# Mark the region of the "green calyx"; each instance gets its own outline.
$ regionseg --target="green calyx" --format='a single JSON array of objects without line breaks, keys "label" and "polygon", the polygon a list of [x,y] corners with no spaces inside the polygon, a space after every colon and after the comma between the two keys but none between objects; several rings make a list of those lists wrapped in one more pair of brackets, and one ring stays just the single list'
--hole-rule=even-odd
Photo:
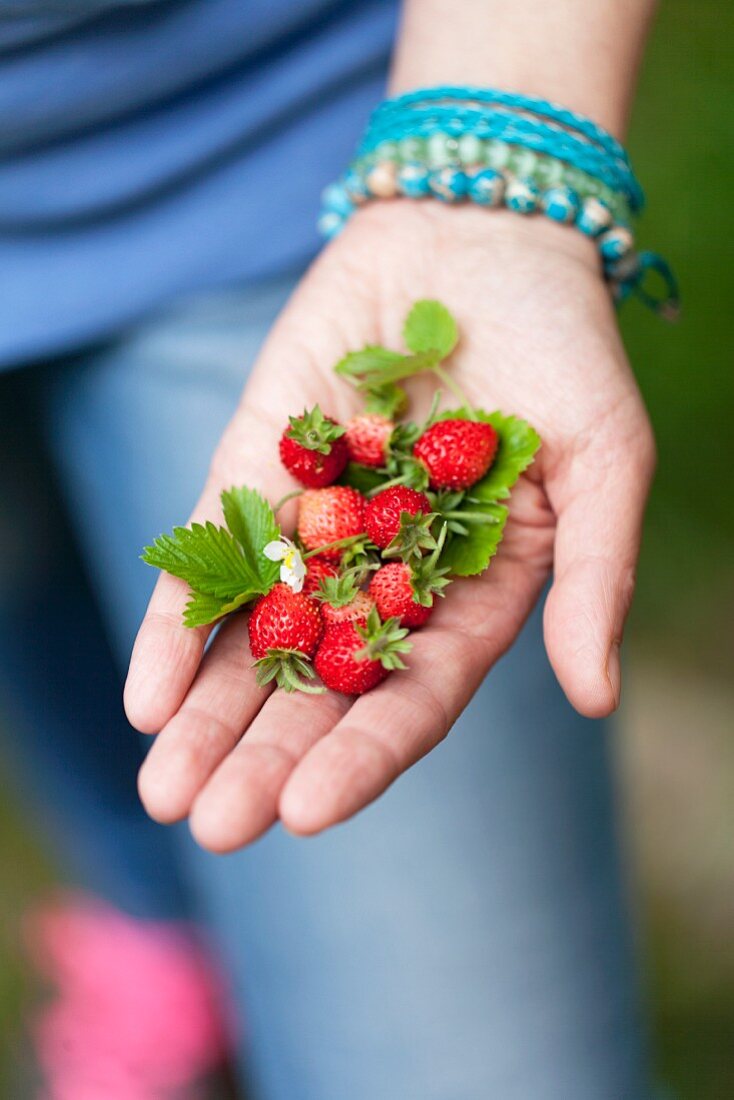
[{"label": "green calyx", "polygon": [[444,522],[432,553],[415,562],[410,566],[411,576],[411,586],[415,602],[426,607],[431,607],[435,596],[442,597],[446,594],[444,590],[451,582],[448,577],[449,569],[438,566],[447,535],[448,524]]},{"label": "green calyx", "polygon": [[399,558],[408,563],[413,558],[421,558],[424,551],[432,551],[436,549],[437,543],[431,531],[431,527],[438,513],[433,512],[412,514],[408,512],[402,512],[400,518],[400,526],[398,532],[383,551],[383,558]]},{"label": "green calyx", "polygon": [[332,444],[344,434],[345,429],[324,415],[318,404],[311,410],[305,410],[301,416],[289,418],[288,436],[305,449],[317,452],[326,455],[330,453]]},{"label": "green calyx", "polygon": [[362,569],[350,569],[337,576],[327,576],[322,579],[318,588],[314,593],[315,598],[336,608],[347,606],[353,601],[359,590],[359,582],[358,577]]},{"label": "green calyx", "polygon": [[400,626],[399,618],[393,617],[382,623],[375,607],[370,612],[365,626],[356,625],[355,629],[365,643],[364,647],[356,651],[354,655],[357,660],[379,661],[387,671],[407,668],[401,655],[406,654],[412,649],[412,644],[406,640],[409,633],[408,629]]},{"label": "green calyx", "polygon": [[264,686],[274,681],[278,687],[287,692],[300,691],[311,694],[322,694],[325,688],[306,682],[315,678],[315,674],[309,659],[298,650],[278,649],[270,649],[266,656],[256,661],[254,666],[256,670],[256,681],[259,686]]}]

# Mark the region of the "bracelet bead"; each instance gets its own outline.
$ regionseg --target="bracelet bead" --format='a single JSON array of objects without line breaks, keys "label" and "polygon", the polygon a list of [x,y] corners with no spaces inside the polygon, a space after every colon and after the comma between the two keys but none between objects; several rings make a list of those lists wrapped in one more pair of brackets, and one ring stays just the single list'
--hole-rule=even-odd
[{"label": "bracelet bead", "polygon": [[354,169],[350,168],[345,173],[343,177],[343,184],[346,194],[354,205],[361,205],[369,198],[369,194],[364,177]]},{"label": "bracelet bead", "polygon": [[447,133],[439,132],[431,135],[428,139],[426,145],[426,154],[428,163],[431,168],[438,169],[445,167],[451,164],[453,159],[454,147],[452,144],[453,140]]},{"label": "bracelet bead", "polygon": [[429,184],[431,192],[439,200],[449,203],[455,203],[460,201],[467,195],[468,180],[465,172],[460,169],[449,167],[445,167],[431,173],[429,177]]},{"label": "bracelet bead", "polygon": [[398,193],[397,168],[395,161],[385,160],[377,163],[368,173],[366,179],[367,189],[372,196],[385,199],[394,197]]},{"label": "bracelet bead", "polygon": [[487,164],[494,169],[501,170],[507,167],[510,158],[511,148],[508,144],[492,139],[486,142],[486,146],[485,155]]},{"label": "bracelet bead", "polygon": [[505,191],[505,205],[514,212],[527,215],[532,213],[537,209],[540,193],[538,188],[532,179],[521,179],[513,178],[508,181]]},{"label": "bracelet bead", "polygon": [[344,218],[348,218],[354,212],[354,204],[350,199],[343,184],[339,183],[332,183],[326,187],[322,193],[322,207],[325,212],[332,213]]},{"label": "bracelet bead", "polygon": [[575,224],[580,231],[589,236],[596,237],[612,225],[613,217],[609,206],[601,199],[594,197],[584,199]]},{"label": "bracelet bead", "polygon": [[558,186],[549,189],[543,193],[541,205],[547,216],[553,220],[563,223],[570,223],[575,220],[581,205],[579,197],[575,191],[570,186]]},{"label": "bracelet bead", "polygon": [[398,168],[397,179],[398,190],[407,198],[422,198],[430,194],[430,171],[423,163],[407,163]]},{"label": "bracelet bead", "polygon": [[464,166],[472,166],[479,165],[484,163],[485,155],[484,143],[474,134],[467,133],[461,136],[458,140],[458,155],[460,163]]},{"label": "bracelet bead", "polygon": [[505,192],[505,178],[501,173],[491,168],[483,168],[471,175],[468,184],[468,196],[474,202],[483,206],[496,206],[501,203]]},{"label": "bracelet bead", "polygon": [[330,210],[324,210],[319,217],[317,224],[318,230],[321,236],[328,240],[335,238],[341,231],[345,223],[345,217],[338,213]]},{"label": "bracelet bead", "polygon": [[599,250],[604,261],[608,263],[613,263],[619,261],[633,249],[634,241],[631,231],[623,226],[614,226],[601,234],[598,239]]}]

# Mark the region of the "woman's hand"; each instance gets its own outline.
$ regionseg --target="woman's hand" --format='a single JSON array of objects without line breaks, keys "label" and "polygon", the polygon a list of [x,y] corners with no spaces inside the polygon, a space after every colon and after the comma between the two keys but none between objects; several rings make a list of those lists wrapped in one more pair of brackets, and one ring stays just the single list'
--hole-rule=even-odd
[{"label": "woman's hand", "polygon": [[[408,668],[355,702],[332,693],[316,696],[271,694],[256,685],[243,614],[228,620],[204,657],[208,629],[182,626],[187,585],[167,575],[160,577],[135,646],[125,695],[128,716],[137,729],[159,734],[140,773],[140,793],[149,814],[164,823],[190,815],[192,832],[202,845],[218,852],[235,849],[253,840],[278,819],[299,835],[317,832],[356,813],[444,737],[492,665],[512,643],[550,573],[555,577],[545,609],[545,638],[550,660],[571,703],[586,716],[604,716],[617,707],[620,691],[619,644],[633,589],[642,515],[654,464],[654,446],[646,414],[622,349],[609,296],[600,277],[594,246],[578,233],[538,217],[528,221],[510,213],[397,201],[364,208],[312,267],[275,326],[212,463],[210,477],[192,518],[217,518],[219,490],[246,482],[274,501],[294,487],[277,458],[277,441],[290,415],[316,403],[343,422],[356,410],[357,396],[331,369],[343,353],[373,342],[399,348],[402,322],[415,299],[438,298],[458,319],[462,339],[450,367],[472,402],[526,417],[544,441],[537,460],[515,489],[503,545],[486,575],[453,583],[425,629],[416,633]],[[431,383],[419,380],[411,384],[418,411],[427,405]]]}]

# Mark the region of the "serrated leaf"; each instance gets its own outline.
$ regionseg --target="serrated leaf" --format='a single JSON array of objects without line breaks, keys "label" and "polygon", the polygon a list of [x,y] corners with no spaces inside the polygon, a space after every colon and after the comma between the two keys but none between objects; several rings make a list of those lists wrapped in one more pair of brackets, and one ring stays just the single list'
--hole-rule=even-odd
[{"label": "serrated leaf", "polygon": [[222,491],[221,500],[227,526],[241,547],[245,557],[258,580],[260,589],[267,592],[278,579],[280,563],[271,561],[264,556],[263,549],[267,544],[280,538],[280,529],[270,505],[260,493],[243,485]]},{"label": "serrated leaf", "polygon": [[380,346],[367,345],[362,349],[354,352],[350,352],[339,361],[334,368],[336,373],[348,378],[360,379],[367,375],[380,375],[389,367],[405,358],[402,354]]},{"label": "serrated leaf", "polygon": [[472,511],[480,511],[495,522],[480,523],[474,522],[466,522],[466,535],[453,534],[446,544],[441,554],[439,561],[442,568],[447,568],[450,573],[457,576],[469,576],[481,573],[487,568],[501,541],[508,513],[507,507],[502,504],[490,502],[474,503]]},{"label": "serrated leaf", "polygon": [[191,591],[183,616],[184,625],[191,628],[204,625],[209,625],[259,596],[262,593],[242,593],[232,601],[228,601],[200,592]]},{"label": "serrated leaf", "polygon": [[458,330],[455,319],[446,307],[436,300],[420,300],[414,304],[405,322],[403,336],[406,346],[415,354],[435,352],[442,360],[452,353],[458,341]]},{"label": "serrated leaf", "polygon": [[142,558],[145,562],[184,580],[196,591],[226,600],[232,599],[245,591],[259,591],[262,587],[262,580],[246,556],[243,548],[228,530],[208,522],[204,525],[195,523],[188,528],[176,526],[171,535],[162,535],[150,546],[145,548]]},{"label": "serrated leaf", "polygon": [[430,349],[419,354],[404,355],[382,347],[368,346],[360,351],[349,353],[334,368],[336,373],[349,378],[361,391],[374,394],[379,391],[393,395],[400,392],[393,389],[387,389],[390,385],[431,369],[436,365],[440,358],[438,353]]}]

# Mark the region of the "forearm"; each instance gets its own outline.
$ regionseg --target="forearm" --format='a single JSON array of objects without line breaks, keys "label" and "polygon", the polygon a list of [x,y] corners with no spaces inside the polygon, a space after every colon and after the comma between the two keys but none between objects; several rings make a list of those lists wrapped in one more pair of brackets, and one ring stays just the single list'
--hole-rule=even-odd
[{"label": "forearm", "polygon": [[500,0],[404,0],[403,17],[391,78],[391,92],[395,94],[415,88],[447,83],[493,86],[555,100],[594,119],[620,138],[624,134],[642,52],[655,5],[652,0]]}]

